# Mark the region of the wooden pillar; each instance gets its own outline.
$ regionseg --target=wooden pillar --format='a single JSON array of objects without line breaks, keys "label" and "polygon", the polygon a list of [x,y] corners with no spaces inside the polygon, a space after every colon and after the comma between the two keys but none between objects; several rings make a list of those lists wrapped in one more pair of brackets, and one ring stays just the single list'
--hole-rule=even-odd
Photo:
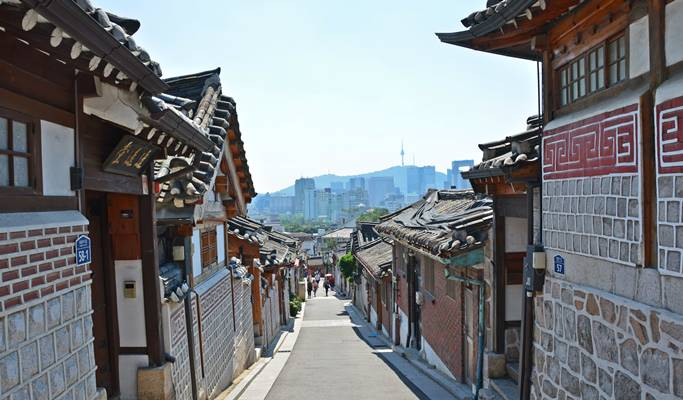
[{"label": "wooden pillar", "polygon": [[164,364],[163,335],[161,321],[161,299],[159,281],[159,267],[157,247],[157,237],[154,190],[153,185],[153,166],[151,162],[146,171],[147,175],[148,195],[140,197],[140,239],[142,254],[142,274],[146,331],[147,350],[150,366],[160,366]]}]

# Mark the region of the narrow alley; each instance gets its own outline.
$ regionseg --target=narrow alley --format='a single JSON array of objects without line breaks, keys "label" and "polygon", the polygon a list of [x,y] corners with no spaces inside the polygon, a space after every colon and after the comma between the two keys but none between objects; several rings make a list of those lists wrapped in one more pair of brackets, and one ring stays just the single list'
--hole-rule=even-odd
[{"label": "narrow alley", "polygon": [[278,349],[273,360],[283,355],[287,361],[280,360],[269,372],[267,365],[253,380],[243,392],[230,398],[245,400],[271,400],[290,399],[300,395],[323,396],[328,399],[444,399],[454,396],[425,375],[399,354],[392,351],[388,343],[363,322],[357,310],[345,299],[332,292],[325,298],[323,290],[319,290],[318,296],[307,300],[304,316],[297,318],[298,332],[293,348],[289,349],[286,344]]}]

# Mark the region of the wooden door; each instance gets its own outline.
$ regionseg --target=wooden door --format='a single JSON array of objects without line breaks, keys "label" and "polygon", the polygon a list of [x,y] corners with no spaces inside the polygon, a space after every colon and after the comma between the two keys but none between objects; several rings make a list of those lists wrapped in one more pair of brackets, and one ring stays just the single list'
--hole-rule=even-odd
[{"label": "wooden door", "polygon": [[375,298],[377,318],[377,324],[376,329],[381,331],[382,329],[382,322],[383,314],[382,309],[383,309],[381,297],[381,287],[380,283],[376,280],[375,281]]},{"label": "wooden door", "polygon": [[92,248],[92,262],[90,266],[92,273],[92,283],[91,290],[92,294],[94,347],[95,361],[97,366],[96,377],[97,386],[105,388],[109,397],[117,396],[119,392],[118,381],[118,367],[116,302],[114,286],[114,270],[111,255],[111,246],[107,226],[107,211],[106,194],[99,192],[86,192],[86,216],[89,221],[89,232]]}]

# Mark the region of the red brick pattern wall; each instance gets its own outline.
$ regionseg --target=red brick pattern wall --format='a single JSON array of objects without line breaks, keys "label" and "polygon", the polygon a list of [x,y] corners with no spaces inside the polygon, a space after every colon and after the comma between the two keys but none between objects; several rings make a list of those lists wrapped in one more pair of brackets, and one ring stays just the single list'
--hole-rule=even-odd
[{"label": "red brick pattern wall", "polygon": [[0,311],[9,311],[14,308],[52,294],[68,290],[90,280],[90,271],[88,266],[76,266],[74,251],[74,243],[77,237],[82,234],[87,234],[87,226],[64,226],[39,229],[24,230],[0,233],[0,298],[1,302]]},{"label": "red brick pattern wall", "polygon": [[446,295],[446,279],[444,279],[444,265],[435,262],[435,289],[432,297],[423,288],[424,300],[421,310],[421,319],[422,335],[455,377],[459,379],[463,377],[462,361],[465,353],[463,346],[463,332],[464,328],[462,310],[460,302],[462,288],[459,284],[455,300]]}]

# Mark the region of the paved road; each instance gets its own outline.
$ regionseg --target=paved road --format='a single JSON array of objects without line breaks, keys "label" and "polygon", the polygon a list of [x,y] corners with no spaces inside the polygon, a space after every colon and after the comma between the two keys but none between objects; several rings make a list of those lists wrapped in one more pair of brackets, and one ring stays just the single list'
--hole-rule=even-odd
[{"label": "paved road", "polygon": [[334,297],[331,291],[329,297],[324,297],[324,290],[318,292],[318,297],[308,300],[299,336],[283,369],[266,397],[267,400],[285,400],[323,397],[327,400],[340,399],[416,399],[445,398],[440,396],[434,397],[434,387],[427,390],[432,396],[427,396],[411,382],[397,367],[396,355],[375,339],[365,340],[361,335],[362,328],[352,323],[345,309],[345,301]]}]

